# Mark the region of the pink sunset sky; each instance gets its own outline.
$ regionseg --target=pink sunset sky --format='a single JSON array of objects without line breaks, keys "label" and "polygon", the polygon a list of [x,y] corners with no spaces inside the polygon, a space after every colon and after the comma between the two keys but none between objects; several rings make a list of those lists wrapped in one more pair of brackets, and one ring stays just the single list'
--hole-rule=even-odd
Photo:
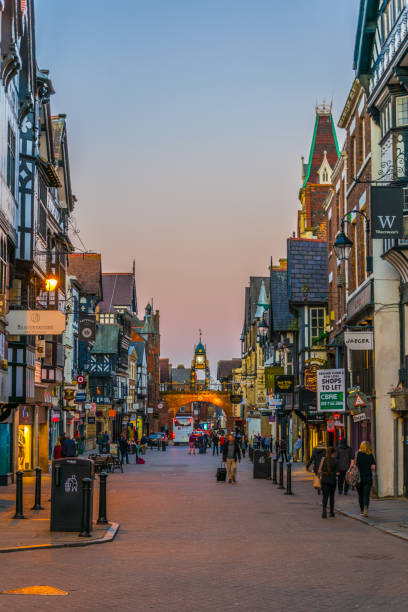
[{"label": "pink sunset sky", "polygon": [[162,356],[188,366],[201,327],[214,374],[217,360],[240,356],[240,335],[243,321],[244,289],[250,275],[267,275],[271,255],[276,263],[286,252],[286,239],[296,228],[302,154],[308,156],[312,134],[316,101],[333,100],[333,114],[336,123],[353,80],[352,57],[358,3],[318,0],[312,3],[257,1],[120,0],[116,3],[92,0],[67,3],[43,0],[37,4],[39,68],[49,68],[57,94],[52,99],[53,113],[67,112],[73,188],[78,200],[76,219],[85,248],[102,253],[104,271],[130,271],[135,258],[140,316],[151,297],[161,314]]}]

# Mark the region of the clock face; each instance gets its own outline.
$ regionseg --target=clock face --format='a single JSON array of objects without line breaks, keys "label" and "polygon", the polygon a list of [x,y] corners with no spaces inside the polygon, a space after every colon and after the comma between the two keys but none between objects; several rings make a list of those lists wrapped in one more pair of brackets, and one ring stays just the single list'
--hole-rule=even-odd
[{"label": "clock face", "polygon": [[196,363],[199,364],[203,364],[204,362],[204,356],[200,355],[196,357]]}]

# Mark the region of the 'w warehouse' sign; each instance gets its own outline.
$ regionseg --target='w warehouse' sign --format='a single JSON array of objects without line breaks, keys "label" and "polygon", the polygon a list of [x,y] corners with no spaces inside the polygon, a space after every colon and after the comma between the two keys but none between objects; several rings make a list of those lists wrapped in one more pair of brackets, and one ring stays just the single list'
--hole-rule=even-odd
[{"label": "'w warehouse' sign", "polygon": [[331,370],[317,370],[317,404],[319,412],[345,412],[345,369],[333,369]]}]

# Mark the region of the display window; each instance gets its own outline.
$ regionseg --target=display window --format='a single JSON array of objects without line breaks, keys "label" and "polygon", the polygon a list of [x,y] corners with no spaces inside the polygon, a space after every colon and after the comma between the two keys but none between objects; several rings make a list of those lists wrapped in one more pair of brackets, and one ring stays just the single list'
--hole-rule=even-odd
[{"label": "display window", "polygon": [[32,446],[33,436],[32,425],[18,425],[18,469],[22,471],[32,470]]}]

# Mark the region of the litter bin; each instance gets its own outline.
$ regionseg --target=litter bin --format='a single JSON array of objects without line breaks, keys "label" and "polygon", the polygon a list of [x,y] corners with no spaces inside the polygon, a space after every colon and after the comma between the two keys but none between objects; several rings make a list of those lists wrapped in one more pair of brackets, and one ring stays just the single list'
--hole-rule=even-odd
[{"label": "litter bin", "polygon": [[94,461],[84,458],[72,457],[68,458],[60,459],[52,461],[51,516],[50,531],[81,531],[82,501],[83,497],[82,490],[82,479],[86,477],[91,478],[91,523],[92,521],[92,503],[94,467]]},{"label": "litter bin", "polygon": [[253,451],[253,478],[266,479],[271,479],[271,463],[270,452],[258,449]]},{"label": "litter bin", "polygon": [[249,457],[252,462],[253,462],[253,458],[254,450],[252,446],[249,446]]}]

